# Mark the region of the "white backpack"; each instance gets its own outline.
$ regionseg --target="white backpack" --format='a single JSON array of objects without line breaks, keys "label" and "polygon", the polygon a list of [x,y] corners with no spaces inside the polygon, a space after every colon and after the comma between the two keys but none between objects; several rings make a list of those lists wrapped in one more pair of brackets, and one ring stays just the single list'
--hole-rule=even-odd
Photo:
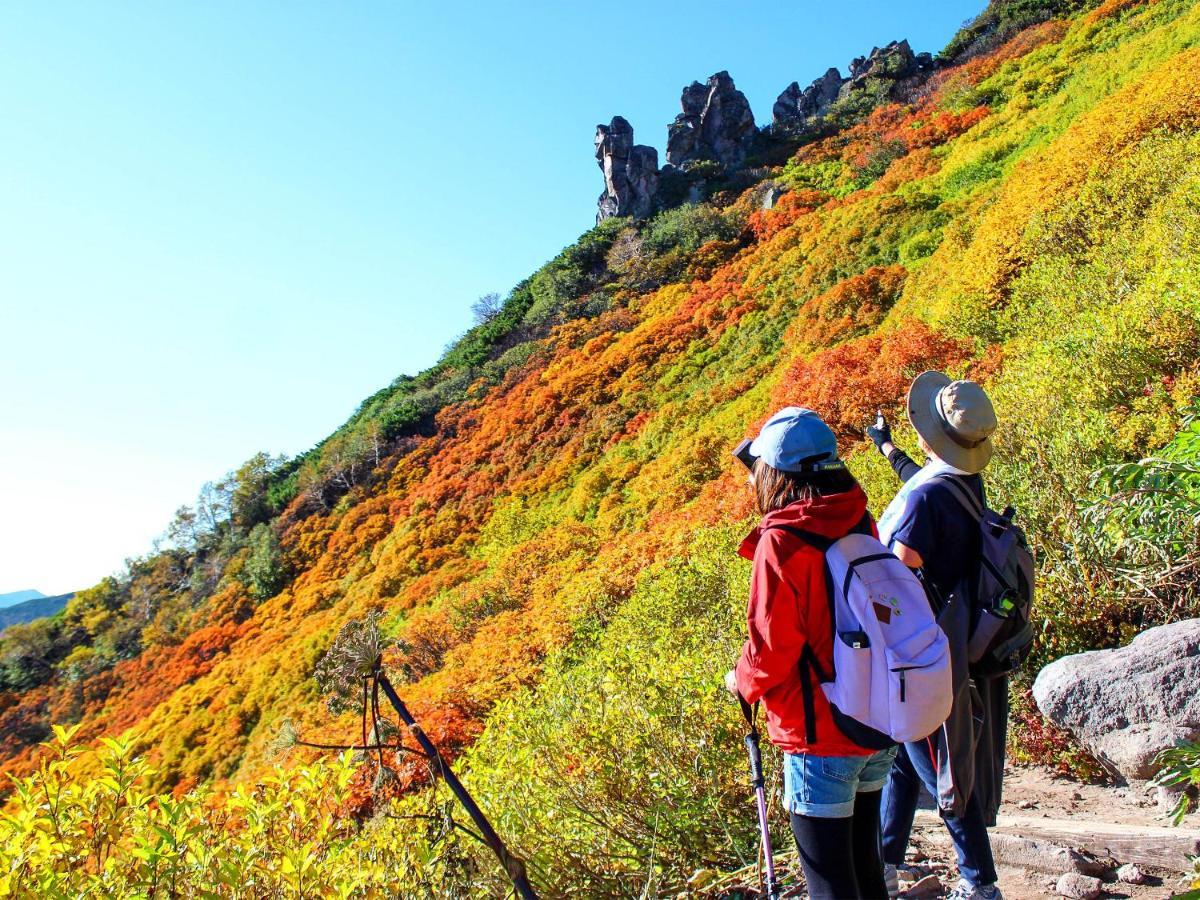
[{"label": "white backpack", "polygon": [[808,644],[799,660],[809,742],[815,742],[812,673],[819,680],[840,731],[860,746],[880,750],[895,743],[921,740],[936,731],[950,714],[953,697],[949,641],[937,622],[922,583],[897,557],[868,532],[865,518],[862,526],[843,538],[832,540],[788,526],[774,526],[795,535],[825,553],[826,582],[834,631],[833,672],[825,672]]}]

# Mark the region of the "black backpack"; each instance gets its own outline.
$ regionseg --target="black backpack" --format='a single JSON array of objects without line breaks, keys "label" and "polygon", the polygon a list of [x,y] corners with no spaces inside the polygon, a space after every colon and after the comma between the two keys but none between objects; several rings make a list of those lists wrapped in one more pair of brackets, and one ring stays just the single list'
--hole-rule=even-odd
[{"label": "black backpack", "polygon": [[979,568],[967,580],[964,589],[970,600],[971,615],[968,654],[971,676],[986,679],[1008,675],[1019,668],[1031,652],[1034,636],[1031,618],[1034,589],[1034,561],[1024,533],[1014,522],[1015,511],[1009,506],[1000,515],[989,508],[955,475],[942,475],[959,503],[980,524],[981,555]]}]

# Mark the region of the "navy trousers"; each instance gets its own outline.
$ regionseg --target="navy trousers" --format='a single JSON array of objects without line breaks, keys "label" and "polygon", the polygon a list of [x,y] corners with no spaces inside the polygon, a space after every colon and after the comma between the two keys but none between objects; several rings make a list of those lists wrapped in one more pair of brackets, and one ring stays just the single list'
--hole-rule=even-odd
[{"label": "navy trousers", "polygon": [[[894,866],[903,863],[909,840],[922,784],[933,796],[937,797],[937,774],[935,766],[935,740],[941,736],[940,731],[935,738],[901,745],[883,790],[881,814],[883,861]],[[994,884],[997,879],[988,833],[977,797],[972,794],[963,817],[943,815],[943,820],[950,834],[956,853],[961,876],[976,886]]]}]

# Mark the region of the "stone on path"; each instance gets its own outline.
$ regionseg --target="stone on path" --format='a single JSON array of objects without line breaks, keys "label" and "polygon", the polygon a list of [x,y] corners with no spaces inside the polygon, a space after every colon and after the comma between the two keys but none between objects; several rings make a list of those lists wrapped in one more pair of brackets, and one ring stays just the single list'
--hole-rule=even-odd
[{"label": "stone on path", "polygon": [[937,875],[931,874],[925,876],[909,887],[904,893],[904,897],[915,898],[923,898],[939,896],[942,892],[942,885],[940,880]]},{"label": "stone on path", "polygon": [[1056,883],[1056,890],[1059,895],[1077,900],[1093,900],[1101,895],[1103,891],[1102,883],[1099,878],[1073,872],[1069,872],[1062,875]]},{"label": "stone on path", "polygon": [[1138,865],[1130,863],[1121,866],[1117,869],[1116,873],[1118,880],[1124,883],[1134,885],[1139,885],[1146,884],[1148,880],[1146,875]]}]

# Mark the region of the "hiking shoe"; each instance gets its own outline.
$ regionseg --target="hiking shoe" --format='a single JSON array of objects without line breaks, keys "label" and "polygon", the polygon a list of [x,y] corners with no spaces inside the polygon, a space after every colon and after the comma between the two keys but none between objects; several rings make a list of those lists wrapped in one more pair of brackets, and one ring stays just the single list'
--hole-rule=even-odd
[{"label": "hiking shoe", "polygon": [[889,900],[897,900],[899,893],[899,881],[897,867],[888,863],[884,863],[884,878],[888,894]]},{"label": "hiking shoe", "polygon": [[965,879],[960,879],[954,890],[947,896],[947,900],[1003,900],[1003,895],[996,884],[976,886]]}]

